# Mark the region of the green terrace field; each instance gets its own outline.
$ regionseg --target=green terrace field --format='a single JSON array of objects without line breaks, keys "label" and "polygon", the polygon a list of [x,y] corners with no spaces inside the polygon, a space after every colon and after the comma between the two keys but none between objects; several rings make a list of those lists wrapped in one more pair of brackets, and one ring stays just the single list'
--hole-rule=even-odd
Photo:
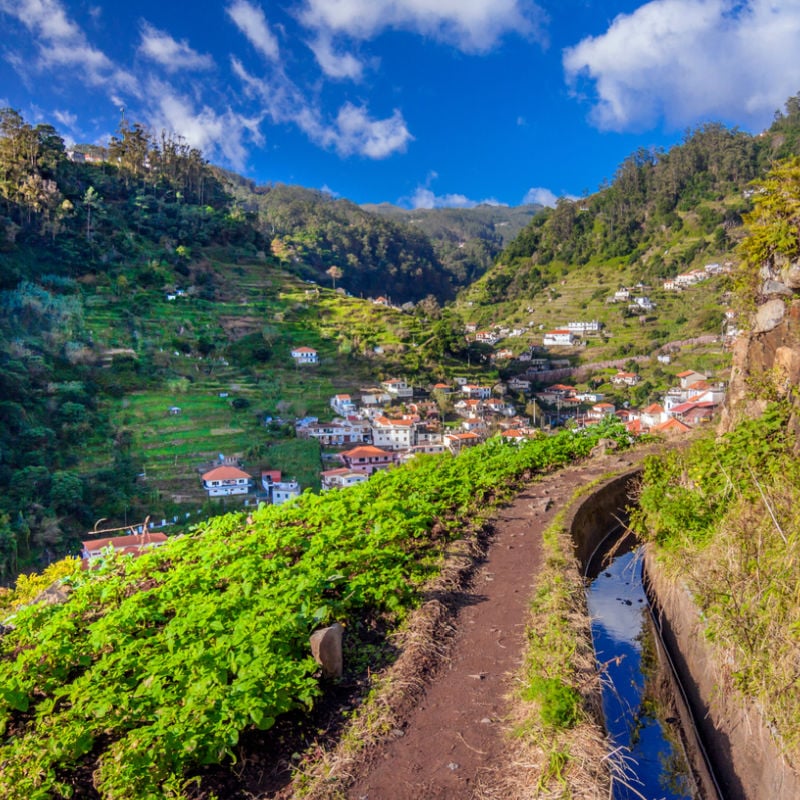
[{"label": "green terrace field", "polygon": [[[137,558],[111,557],[97,570],[81,571],[77,560],[59,574],[72,590],[63,604],[30,603],[24,579],[16,591],[2,595],[3,622],[14,620],[0,642],[0,794],[7,799],[86,796],[131,800],[190,797],[203,765],[230,761],[244,732],[271,728],[286,712],[310,709],[323,692],[318,669],[308,650],[308,637],[317,627],[337,621],[349,626],[351,637],[369,629],[374,652],[374,630],[391,631],[423,600],[425,583],[437,573],[447,546],[538,474],[587,456],[601,436],[614,436],[622,445],[628,438],[620,425],[578,433],[566,431],[515,446],[496,439],[459,455],[425,456],[346,491],[304,496],[295,503],[217,517]],[[368,670],[369,660],[353,660],[356,669]]]},{"label": "green terrace field", "polygon": [[[86,325],[96,346],[105,354],[99,378],[111,396],[109,411],[115,428],[129,432],[135,457],[140,461],[149,504],[168,510],[174,505],[194,507],[205,500],[199,474],[221,454],[243,458],[244,468],[256,476],[261,468],[279,469],[305,487],[319,487],[320,454],[317,445],[288,438],[296,416],[330,417],[329,400],[334,394],[354,391],[402,371],[404,354],[422,334],[417,317],[299,280],[264,263],[234,264],[214,263],[186,279],[187,294],[168,301],[166,285],[131,291],[137,274],[86,287]],[[304,344],[319,352],[320,364],[298,367],[291,359],[291,349]],[[98,466],[109,459],[107,449],[86,452],[86,466]],[[271,417],[275,422],[269,428],[264,421]]]}]

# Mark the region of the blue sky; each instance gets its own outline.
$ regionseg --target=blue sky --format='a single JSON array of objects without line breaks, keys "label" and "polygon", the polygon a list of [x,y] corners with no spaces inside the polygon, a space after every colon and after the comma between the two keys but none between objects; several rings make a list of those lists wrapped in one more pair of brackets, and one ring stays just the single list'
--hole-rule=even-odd
[{"label": "blue sky", "polygon": [[391,202],[410,207],[467,206],[486,201],[514,205],[594,192],[628,154],[640,147],[669,147],[698,123],[718,121],[756,133],[768,126],[776,109],[800,90],[800,0],[655,0],[651,2],[567,0],[274,0],[93,2],[89,0],[0,0],[0,105],[18,109],[28,121],[53,123],[67,141],[105,143],[118,126],[123,107],[126,119],[181,135],[211,160],[260,182],[287,182],[328,191],[360,203]]}]

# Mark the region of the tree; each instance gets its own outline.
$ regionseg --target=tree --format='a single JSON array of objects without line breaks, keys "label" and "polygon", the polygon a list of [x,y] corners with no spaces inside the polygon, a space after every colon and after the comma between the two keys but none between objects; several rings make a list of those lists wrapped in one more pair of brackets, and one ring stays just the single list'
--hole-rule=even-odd
[{"label": "tree", "polygon": [[326,270],[326,274],[332,279],[332,284],[334,291],[336,288],[336,281],[342,278],[343,274],[343,270],[335,265]]},{"label": "tree", "polygon": [[92,210],[97,208],[103,200],[93,186],[89,186],[84,194],[83,199],[84,206],[86,210],[86,238],[91,241],[93,232],[92,221]]}]

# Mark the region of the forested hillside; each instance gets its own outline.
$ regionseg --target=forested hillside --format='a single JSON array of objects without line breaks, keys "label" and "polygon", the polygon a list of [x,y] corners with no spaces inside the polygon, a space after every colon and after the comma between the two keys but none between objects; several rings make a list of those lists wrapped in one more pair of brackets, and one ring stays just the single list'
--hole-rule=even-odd
[{"label": "forested hillside", "polygon": [[257,227],[268,243],[271,252],[285,268],[304,278],[343,287],[353,295],[368,298],[389,295],[394,303],[414,302],[430,294],[440,302],[452,299],[457,288],[463,284],[440,260],[430,239],[419,230],[366,211],[348,200],[336,199],[322,192],[287,185],[259,186],[235,176],[227,175],[227,185],[240,203],[257,217]]},{"label": "forested hillside", "polygon": [[800,152],[800,99],[792,97],[764,135],[756,136],[710,123],[688,133],[683,142],[667,151],[640,150],[632,154],[618,167],[611,182],[594,195],[576,200],[561,197],[556,207],[536,216],[498,258],[496,265],[464,295],[464,300],[487,307],[514,298],[531,298],[559,282],[566,269],[586,268],[587,280],[599,266],[609,266],[620,272],[620,284],[635,274],[636,280],[651,284],[702,263],[730,254],[741,237],[742,215],[750,208],[748,183],[765,173],[772,162]]}]

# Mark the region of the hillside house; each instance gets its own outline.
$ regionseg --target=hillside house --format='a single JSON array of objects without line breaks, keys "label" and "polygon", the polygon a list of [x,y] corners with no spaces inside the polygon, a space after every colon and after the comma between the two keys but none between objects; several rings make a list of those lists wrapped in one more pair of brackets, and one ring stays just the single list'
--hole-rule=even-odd
[{"label": "hillside house", "polygon": [[692,370],[688,370],[680,373],[676,376],[680,382],[680,387],[683,389],[687,389],[691,387],[699,381],[707,381],[707,376]]},{"label": "hillside house", "polygon": [[311,347],[302,346],[292,349],[291,356],[294,360],[296,365],[314,365],[319,363],[317,351]]},{"label": "hillside house", "polygon": [[168,537],[162,533],[154,533],[146,529],[143,533],[87,540],[82,542],[81,558],[91,561],[102,556],[104,552],[112,552],[116,554],[130,554],[139,555],[143,550],[163,545],[168,541]]},{"label": "hillside house", "polygon": [[332,397],[329,404],[336,414],[346,417],[356,413],[357,409],[356,405],[349,394],[338,394]]},{"label": "hillside house", "polygon": [[461,387],[461,391],[464,396],[470,399],[475,399],[484,400],[491,397],[491,388],[487,386],[480,386],[473,384],[465,384]]},{"label": "hillside house", "polygon": [[507,384],[508,388],[511,390],[525,393],[530,392],[532,384],[530,380],[516,376],[510,379]]},{"label": "hillside house", "polygon": [[338,454],[339,459],[347,468],[370,476],[379,470],[386,470],[398,462],[397,454],[371,445],[363,445]]},{"label": "hillside house", "polygon": [[407,382],[403,379],[394,378],[381,382],[381,386],[393,399],[398,398],[413,398],[413,388],[408,386]]},{"label": "hillside house", "polygon": [[587,412],[586,417],[591,420],[600,420],[609,417],[614,416],[615,412],[615,407],[613,404],[604,402],[594,404]]},{"label": "hillside house", "polygon": [[635,373],[621,371],[611,377],[611,383],[615,385],[623,385],[631,387],[637,385],[641,380],[640,376]]},{"label": "hillside house", "polygon": [[365,482],[369,476],[362,472],[357,472],[345,467],[340,467],[320,472],[322,491],[347,488]]},{"label": "hillside house", "polygon": [[312,439],[319,441],[322,446],[336,446],[367,443],[372,442],[372,428],[369,422],[364,420],[351,420],[335,419],[330,422],[318,423],[312,423],[296,428],[297,438]]},{"label": "hillside house", "polygon": [[543,346],[572,346],[575,342],[575,337],[573,332],[568,329],[558,329],[545,332],[543,339]]},{"label": "hillside house", "polygon": [[639,296],[633,298],[630,308],[636,311],[650,311],[655,309],[656,305],[648,296]]},{"label": "hillside house", "polygon": [[627,302],[630,298],[631,294],[629,289],[625,287],[620,287],[608,301],[615,303],[620,302]]},{"label": "hillside house", "polygon": [[592,333],[599,333],[602,328],[602,324],[597,320],[593,320],[589,321],[574,321],[568,322],[567,329],[578,335]]},{"label": "hillside house", "polygon": [[362,406],[368,408],[377,408],[392,402],[393,398],[388,392],[383,389],[375,387],[365,388],[361,390],[360,401]]},{"label": "hillside house", "polygon": [[456,454],[466,447],[471,447],[480,443],[481,439],[479,435],[473,432],[463,432],[459,433],[453,432],[444,435],[444,444],[452,453]]},{"label": "hillside house", "polygon": [[640,411],[639,419],[643,427],[651,429],[667,420],[667,415],[664,408],[659,404],[653,403]]},{"label": "hillside house", "polygon": [[270,500],[273,505],[281,505],[300,496],[301,494],[301,487],[297,481],[280,481],[273,484],[270,494]]},{"label": "hillside house", "polygon": [[377,447],[392,450],[399,450],[406,449],[416,444],[416,430],[418,419],[404,418],[389,418],[385,416],[376,416],[372,421],[372,442]]},{"label": "hillside house", "polygon": [[252,480],[252,476],[237,467],[230,465],[225,465],[213,469],[202,475],[203,486],[210,497],[216,497],[247,494],[250,490]]}]

